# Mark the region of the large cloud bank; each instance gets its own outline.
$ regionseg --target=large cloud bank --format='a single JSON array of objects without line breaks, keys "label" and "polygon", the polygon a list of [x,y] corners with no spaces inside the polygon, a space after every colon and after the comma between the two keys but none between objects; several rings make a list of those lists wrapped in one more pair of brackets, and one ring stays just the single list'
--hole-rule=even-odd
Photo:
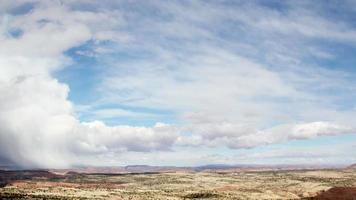
[{"label": "large cloud bank", "polygon": [[[68,99],[69,88],[52,77],[51,73],[61,68],[69,61],[62,53],[67,50],[91,39],[96,40],[102,39],[104,32],[93,30],[90,24],[97,24],[114,17],[87,12],[71,11],[65,7],[58,4],[41,4],[33,10],[21,16],[2,15],[2,26],[0,39],[1,43],[0,50],[0,125],[0,157],[8,159],[19,165],[25,166],[56,167],[65,167],[71,164],[75,164],[76,156],[114,151],[139,151],[168,150],[175,139],[175,133],[166,128],[164,124],[158,124],[153,128],[122,126],[107,127],[103,122],[80,123],[75,117],[72,104]],[[10,35],[13,30],[21,31],[21,36]]]}]

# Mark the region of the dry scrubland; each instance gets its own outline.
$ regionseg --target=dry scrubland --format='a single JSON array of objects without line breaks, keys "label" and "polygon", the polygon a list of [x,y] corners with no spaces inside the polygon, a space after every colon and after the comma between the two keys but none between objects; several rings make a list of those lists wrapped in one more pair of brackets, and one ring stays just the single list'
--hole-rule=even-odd
[{"label": "dry scrubland", "polygon": [[73,173],[62,176],[36,176],[24,178],[18,177],[14,178],[3,185],[0,189],[0,199],[21,199],[25,198],[34,199],[135,199],[139,200],[148,199],[295,199],[315,197],[319,199],[334,199],[337,197],[341,199],[356,199],[356,170],[300,170],[298,171],[276,171],[254,172],[227,172],[223,173],[211,172],[187,172],[163,173],[107,175],[101,174],[77,174]]}]

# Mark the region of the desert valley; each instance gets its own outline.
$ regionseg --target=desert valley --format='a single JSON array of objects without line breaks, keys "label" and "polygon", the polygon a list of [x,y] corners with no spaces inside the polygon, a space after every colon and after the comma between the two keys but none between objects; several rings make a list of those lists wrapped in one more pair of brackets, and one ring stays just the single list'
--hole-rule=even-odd
[{"label": "desert valley", "polygon": [[138,200],[153,199],[245,199],[356,199],[356,173],[355,164],[346,168],[332,169],[291,169],[291,167],[279,168],[238,167],[210,166],[194,168],[183,168],[140,166],[130,166],[119,168],[97,168],[93,167],[68,170],[20,170],[16,171],[4,170],[0,172],[0,199],[124,199]]}]

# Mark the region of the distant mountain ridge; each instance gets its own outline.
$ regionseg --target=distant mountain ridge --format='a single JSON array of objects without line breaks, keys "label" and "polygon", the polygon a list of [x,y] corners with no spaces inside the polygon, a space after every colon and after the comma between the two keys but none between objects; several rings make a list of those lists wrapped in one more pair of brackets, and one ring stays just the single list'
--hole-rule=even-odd
[{"label": "distant mountain ridge", "polygon": [[79,167],[67,169],[49,169],[49,171],[59,174],[72,173],[92,173],[113,174],[136,173],[151,173],[158,172],[156,173],[169,172],[231,172],[254,171],[262,171],[285,170],[292,170],[315,169],[319,169],[342,168],[338,166],[307,165],[251,165],[245,164],[237,165],[215,164],[211,164],[209,165],[205,165],[194,167],[187,167],[165,166],[136,165],[121,166],[115,167],[95,167],[91,166],[85,167]]}]

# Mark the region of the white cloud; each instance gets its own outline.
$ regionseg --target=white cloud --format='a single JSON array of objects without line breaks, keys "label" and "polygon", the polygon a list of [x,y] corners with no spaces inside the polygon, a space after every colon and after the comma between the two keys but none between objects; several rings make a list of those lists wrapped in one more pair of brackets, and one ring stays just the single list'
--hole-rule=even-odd
[{"label": "white cloud", "polygon": [[[21,16],[11,16],[11,21],[6,21],[7,25],[2,27],[6,29],[13,27],[23,29],[23,35],[16,39],[5,34],[0,35],[1,44],[0,49],[0,95],[0,157],[9,160],[21,166],[52,167],[65,167],[72,164],[76,164],[76,157],[91,154],[110,152],[137,151],[169,150],[176,137],[175,133],[169,125],[158,124],[151,128],[143,127],[121,126],[110,127],[101,122],[80,123],[74,116],[72,103],[68,99],[69,88],[52,77],[52,72],[62,67],[68,62],[68,58],[64,57],[63,52],[71,48],[79,45],[93,38],[99,40],[103,37],[94,38],[102,30],[95,30],[94,26],[107,18],[113,22],[110,16],[100,13],[92,13],[73,11],[66,7],[53,3],[45,3],[37,6],[33,11]],[[7,31],[2,29],[2,33]]]},{"label": "white cloud", "polygon": [[342,134],[349,134],[355,132],[355,128],[348,126],[344,126],[327,122],[310,122],[312,123],[292,124],[286,124],[278,126],[257,132],[252,134],[248,134],[230,141],[229,145],[233,148],[252,147],[277,143],[285,142],[291,140],[312,139],[321,136],[326,136]]},{"label": "white cloud", "polygon": [[271,128],[258,130],[259,129],[254,129],[245,124],[234,124],[226,122],[221,122],[219,123],[200,123],[191,125],[183,128],[184,131],[189,131],[193,133],[193,136],[180,136],[177,141],[177,145],[188,146],[199,146],[203,145],[212,146],[227,146],[234,149],[246,148],[250,148],[267,145],[286,142],[290,140],[302,140],[311,139],[322,136],[329,136],[343,134],[355,133],[355,128],[348,126],[344,126],[327,122],[316,122],[296,124],[286,124],[275,126]]},{"label": "white cloud", "polygon": [[151,128],[143,127],[121,126],[115,126],[109,127],[101,122],[96,121],[88,123],[82,123],[74,132],[79,139],[79,141],[87,146],[93,147],[94,152],[98,151],[97,147],[109,151],[134,151],[141,152],[139,151],[166,150],[170,150],[171,146],[175,142],[176,136],[175,129],[168,125],[159,123]]}]

